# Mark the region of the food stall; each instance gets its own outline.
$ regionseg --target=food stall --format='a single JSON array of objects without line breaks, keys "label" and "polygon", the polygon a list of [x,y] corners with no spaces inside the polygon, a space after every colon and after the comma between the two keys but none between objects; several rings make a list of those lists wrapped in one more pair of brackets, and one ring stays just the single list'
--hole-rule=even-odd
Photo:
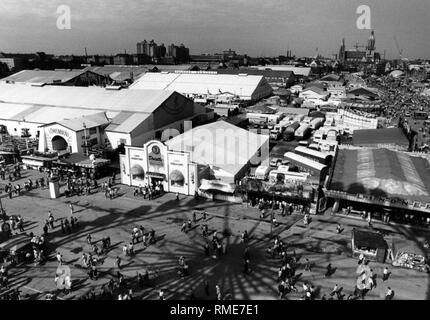
[{"label": "food stall", "polygon": [[387,243],[382,235],[378,233],[355,229],[352,230],[352,253],[353,257],[357,257],[362,254],[368,259],[374,261],[384,263],[386,258],[388,246]]},{"label": "food stall", "polygon": [[96,158],[92,154],[88,157],[77,153],[73,153],[65,156],[57,160],[52,162],[53,168],[56,168],[74,173],[79,171],[83,172],[87,172],[91,176],[92,173],[96,179],[100,178],[108,174],[108,166],[110,162],[109,160]]},{"label": "food stall", "polygon": [[391,245],[391,249],[393,253],[394,258],[392,264],[393,266],[412,269],[417,270],[423,272],[429,272],[428,257],[427,253],[417,245],[413,244],[409,241],[402,241],[397,239],[393,239]]}]

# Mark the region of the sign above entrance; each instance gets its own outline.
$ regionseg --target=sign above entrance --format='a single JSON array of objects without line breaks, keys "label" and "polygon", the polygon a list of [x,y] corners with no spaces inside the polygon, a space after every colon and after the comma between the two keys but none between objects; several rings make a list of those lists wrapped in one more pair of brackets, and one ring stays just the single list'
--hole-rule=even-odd
[{"label": "sign above entrance", "polygon": [[161,174],[165,176],[166,172],[166,161],[167,147],[159,141],[151,141],[144,145],[145,150],[146,149],[148,165],[148,171],[151,172]]},{"label": "sign above entrance", "polygon": [[49,134],[53,135],[57,135],[64,136],[68,138],[70,137],[70,135],[68,131],[63,129],[57,128],[49,128]]}]

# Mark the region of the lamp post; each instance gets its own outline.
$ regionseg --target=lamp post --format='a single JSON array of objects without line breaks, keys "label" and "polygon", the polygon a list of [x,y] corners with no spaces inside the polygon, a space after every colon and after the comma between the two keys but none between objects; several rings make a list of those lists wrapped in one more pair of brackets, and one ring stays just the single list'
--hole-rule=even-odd
[{"label": "lamp post", "polygon": [[270,229],[270,237],[272,237],[273,231],[273,227],[274,211],[274,206],[275,198],[273,193],[272,197],[273,197],[271,214]]},{"label": "lamp post", "polygon": [[85,122],[83,122],[84,134],[84,143],[86,151],[86,156],[88,156],[88,144],[86,130],[87,128]]},{"label": "lamp post", "polygon": [[1,195],[1,190],[0,192],[0,214],[3,218],[4,217],[6,213],[3,207]]}]

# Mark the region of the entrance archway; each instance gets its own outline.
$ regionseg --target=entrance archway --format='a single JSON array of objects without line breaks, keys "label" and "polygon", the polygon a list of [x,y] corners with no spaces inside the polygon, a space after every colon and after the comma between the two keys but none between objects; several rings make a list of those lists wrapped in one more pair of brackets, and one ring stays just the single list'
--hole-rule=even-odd
[{"label": "entrance archway", "polygon": [[56,136],[52,138],[52,146],[53,150],[58,151],[60,151],[67,150],[68,146],[68,144],[64,138],[60,136]]}]

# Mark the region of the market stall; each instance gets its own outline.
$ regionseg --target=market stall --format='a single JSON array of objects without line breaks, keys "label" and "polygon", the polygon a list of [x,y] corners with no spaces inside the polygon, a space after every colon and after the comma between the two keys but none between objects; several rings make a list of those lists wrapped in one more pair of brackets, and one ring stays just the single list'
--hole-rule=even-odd
[{"label": "market stall", "polygon": [[109,169],[108,166],[111,160],[96,158],[92,155],[88,157],[77,153],[73,153],[66,156],[57,160],[52,162],[53,168],[57,168],[66,171],[74,173],[82,172],[86,172],[90,177],[92,173],[96,179],[100,178],[108,174]]},{"label": "market stall", "polygon": [[361,230],[354,229],[352,231],[352,251],[353,257],[358,257],[361,253],[368,259],[374,261],[384,263],[387,253],[388,246],[387,243],[382,235],[378,233]]},{"label": "market stall", "polygon": [[407,268],[417,270],[423,272],[429,272],[428,257],[427,253],[417,245],[413,244],[409,241],[408,242],[399,240],[394,240],[393,238],[392,244],[393,260],[392,265],[398,267]]}]

